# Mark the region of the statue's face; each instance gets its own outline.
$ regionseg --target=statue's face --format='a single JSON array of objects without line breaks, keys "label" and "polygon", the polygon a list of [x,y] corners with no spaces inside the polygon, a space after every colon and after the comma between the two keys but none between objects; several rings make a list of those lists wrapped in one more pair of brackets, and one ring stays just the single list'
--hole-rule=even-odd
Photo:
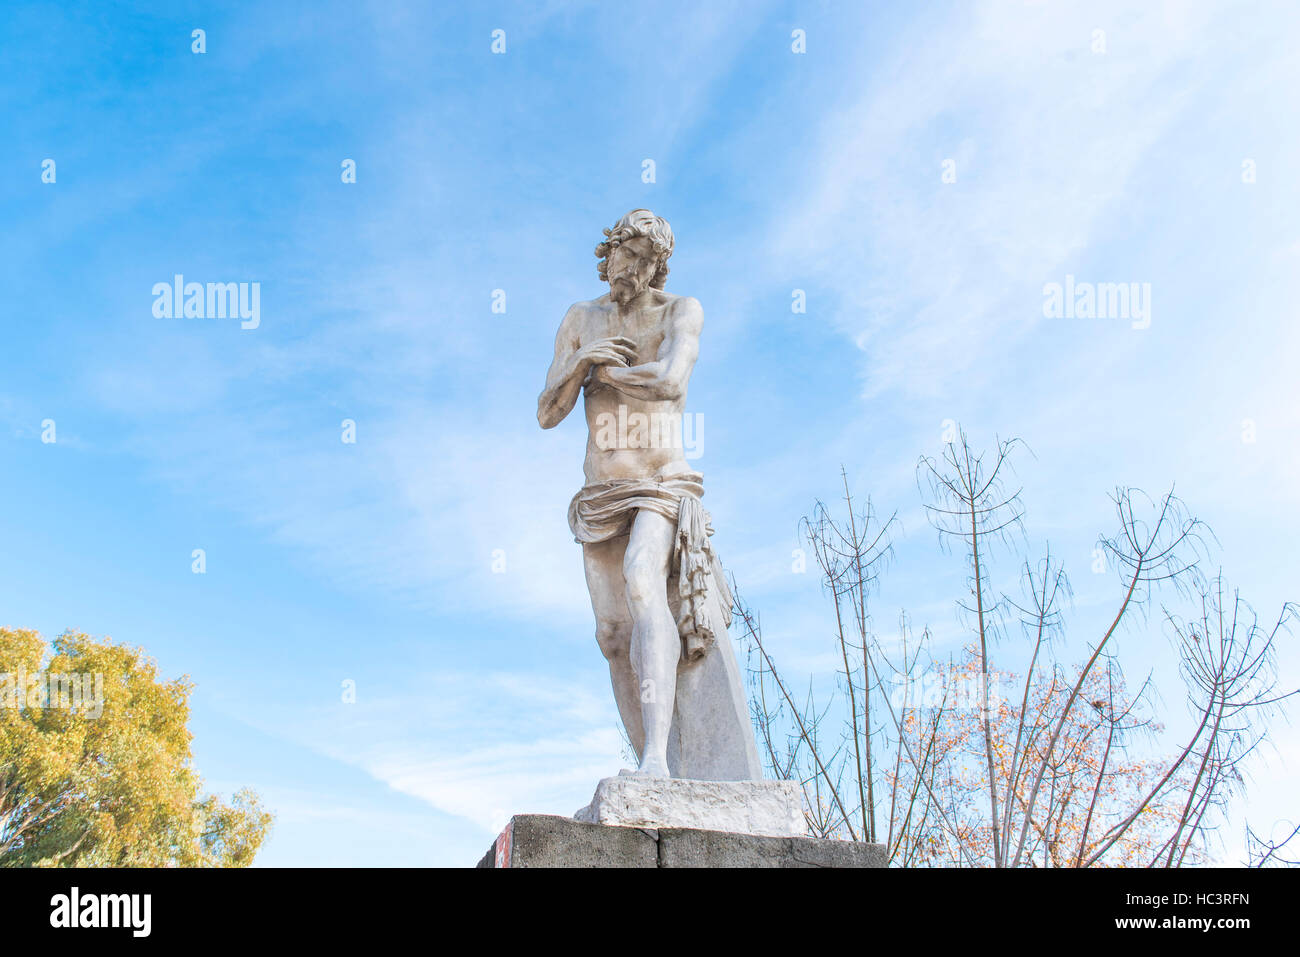
[{"label": "statue's face", "polygon": [[619,302],[628,302],[638,297],[648,289],[658,267],[658,255],[651,240],[641,235],[620,243],[609,255],[606,270],[607,278],[610,284],[610,297]]}]

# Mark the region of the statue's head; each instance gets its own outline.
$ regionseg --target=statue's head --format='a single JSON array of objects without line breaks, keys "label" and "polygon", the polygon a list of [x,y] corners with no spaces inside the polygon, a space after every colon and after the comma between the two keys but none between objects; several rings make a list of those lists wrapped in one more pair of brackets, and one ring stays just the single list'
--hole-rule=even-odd
[{"label": "statue's head", "polygon": [[610,296],[617,301],[624,302],[634,299],[650,288],[663,289],[669,270],[666,264],[674,249],[674,238],[668,222],[645,209],[636,209],[621,217],[613,227],[604,230],[605,240],[596,247],[595,254],[599,257],[598,272],[601,279],[610,282]]}]

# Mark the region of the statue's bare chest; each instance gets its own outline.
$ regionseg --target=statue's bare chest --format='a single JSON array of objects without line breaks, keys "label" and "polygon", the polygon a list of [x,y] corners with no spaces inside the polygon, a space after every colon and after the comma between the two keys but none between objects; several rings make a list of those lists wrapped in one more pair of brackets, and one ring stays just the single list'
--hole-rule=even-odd
[{"label": "statue's bare chest", "polygon": [[581,341],[581,345],[599,339],[623,337],[636,343],[637,364],[652,361],[656,358],[668,328],[669,304],[663,304],[644,307],[630,314],[626,313],[620,314],[616,308],[606,308],[594,311],[589,315]]}]

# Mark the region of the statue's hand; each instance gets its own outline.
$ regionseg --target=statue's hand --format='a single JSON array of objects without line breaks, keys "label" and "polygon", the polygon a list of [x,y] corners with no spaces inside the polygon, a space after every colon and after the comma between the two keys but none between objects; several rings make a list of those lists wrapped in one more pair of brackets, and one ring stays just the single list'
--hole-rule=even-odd
[{"label": "statue's hand", "polygon": [[599,367],[608,365],[624,367],[631,365],[635,357],[635,343],[625,337],[619,336],[595,340],[581,347],[574,358],[590,367]]}]

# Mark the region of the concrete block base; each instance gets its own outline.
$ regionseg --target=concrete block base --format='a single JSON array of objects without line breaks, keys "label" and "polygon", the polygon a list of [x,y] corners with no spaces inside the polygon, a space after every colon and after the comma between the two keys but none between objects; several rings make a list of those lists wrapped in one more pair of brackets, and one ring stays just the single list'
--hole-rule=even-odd
[{"label": "concrete block base", "polygon": [[674,867],[797,867],[884,868],[885,862],[884,845],[794,837],[773,837],[694,829],[648,829],[587,823],[552,815],[516,815],[477,867],[581,867],[663,868]]}]

